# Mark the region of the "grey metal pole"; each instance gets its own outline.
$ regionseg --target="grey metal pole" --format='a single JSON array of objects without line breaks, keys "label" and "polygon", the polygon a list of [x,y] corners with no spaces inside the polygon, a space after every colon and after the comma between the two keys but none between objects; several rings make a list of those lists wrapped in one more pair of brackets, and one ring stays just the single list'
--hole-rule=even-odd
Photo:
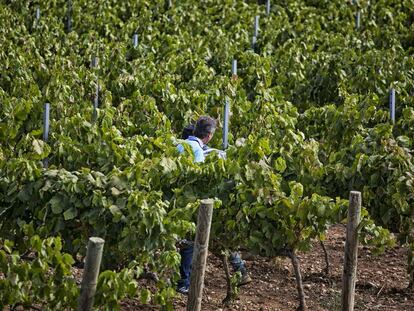
[{"label": "grey metal pole", "polygon": [[266,3],[266,15],[269,16],[270,14],[270,9],[271,7],[270,0],[267,0]]},{"label": "grey metal pole", "polygon": [[[46,142],[48,141],[50,124],[50,105],[49,103],[45,103],[44,107],[43,120],[43,141]],[[46,159],[43,159],[43,165],[46,169],[48,166],[48,158],[44,158]]]},{"label": "grey metal pole", "polygon": [[137,48],[138,44],[138,34],[134,34],[133,37],[133,47],[136,48]]},{"label": "grey metal pole", "polygon": [[255,16],[254,27],[254,37],[258,38],[256,37],[258,37],[259,27],[259,15],[257,15]]},{"label": "grey metal pole", "polygon": [[358,30],[360,28],[361,18],[361,12],[362,11],[358,10],[355,17],[355,21],[356,29]]},{"label": "grey metal pole", "polygon": [[98,67],[99,61],[98,57],[94,56],[93,58],[92,56],[91,67],[94,68]]},{"label": "grey metal pole", "polygon": [[233,79],[237,79],[237,61],[238,60],[234,59],[232,61],[232,77]]},{"label": "grey metal pole", "polygon": [[390,117],[393,123],[395,123],[395,90],[393,87],[390,91],[389,99],[390,111]]},{"label": "grey metal pole", "polygon": [[255,47],[257,41],[257,38],[258,37],[254,36],[252,38],[252,48],[254,51]]},{"label": "grey metal pole", "polygon": [[99,90],[100,92],[99,82],[97,82],[95,94],[94,99],[93,108],[94,106],[93,113],[93,121],[96,121],[97,117],[97,109],[99,105]]},{"label": "grey metal pole", "polygon": [[97,282],[99,273],[103,250],[104,245],[105,241],[98,237],[91,237],[89,240],[88,245],[84,271],[83,274],[81,289],[81,293],[79,297],[77,311],[88,311],[92,310],[93,306],[96,289]]},{"label": "grey metal pole", "polygon": [[230,106],[229,100],[230,99],[226,98],[223,120],[223,133],[222,142],[223,148],[224,150],[228,148],[228,140],[229,124]]},{"label": "grey metal pole", "polygon": [[40,18],[40,9],[38,6],[36,9],[35,17],[37,22],[39,22]]},{"label": "grey metal pole", "polygon": [[72,20],[71,16],[72,6],[72,1],[70,0],[68,0],[67,17],[67,31],[70,32],[72,31]]}]

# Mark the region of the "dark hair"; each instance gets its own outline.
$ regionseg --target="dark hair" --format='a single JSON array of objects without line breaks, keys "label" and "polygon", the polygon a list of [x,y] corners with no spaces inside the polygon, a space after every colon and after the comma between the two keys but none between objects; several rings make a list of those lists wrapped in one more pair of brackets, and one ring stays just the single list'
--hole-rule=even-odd
[{"label": "dark hair", "polygon": [[206,116],[202,116],[197,120],[194,131],[194,136],[195,136],[200,139],[202,139],[208,136],[209,134],[214,132],[216,127],[216,120],[210,117]]},{"label": "dark hair", "polygon": [[187,139],[189,136],[194,134],[194,132],[195,126],[192,124],[188,124],[190,125],[185,126],[182,132],[181,138],[183,139]]}]

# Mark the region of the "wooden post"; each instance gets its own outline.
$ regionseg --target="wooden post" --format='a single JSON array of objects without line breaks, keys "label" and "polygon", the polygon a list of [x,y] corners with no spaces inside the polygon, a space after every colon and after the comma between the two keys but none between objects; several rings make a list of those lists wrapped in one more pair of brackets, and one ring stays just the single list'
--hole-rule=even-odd
[{"label": "wooden post", "polygon": [[78,302],[78,306],[77,311],[88,311],[92,310],[98,277],[99,273],[103,250],[104,245],[105,241],[98,237],[91,237],[89,240],[87,251],[85,266],[83,274],[81,289],[81,293]]},{"label": "wooden post", "polygon": [[224,151],[226,148],[227,150],[228,145],[228,141],[229,123],[230,105],[229,100],[230,99],[226,98],[224,113],[223,120],[223,132],[222,143]]},{"label": "wooden post", "polygon": [[136,48],[137,48],[138,44],[138,34],[134,34],[133,37],[133,47]]},{"label": "wooden post", "polygon": [[389,101],[390,109],[390,116],[392,123],[395,123],[395,89],[391,88],[393,89],[390,89]]},{"label": "wooden post", "polygon": [[351,191],[349,201],[348,218],[345,249],[344,264],[342,287],[342,311],[352,311],[354,308],[355,292],[355,288],[357,268],[358,240],[358,227],[360,219],[361,207],[361,193],[356,191]]},{"label": "wooden post", "polygon": [[[44,105],[43,124],[43,141],[46,142],[48,141],[49,134],[50,120],[50,105],[51,104],[47,103]],[[44,168],[47,168],[48,166],[48,158],[44,158],[46,159],[43,159],[43,164]]]},{"label": "wooden post", "polygon": [[188,295],[187,311],[201,311],[202,294],[204,283],[204,277],[208,252],[208,246],[213,210],[214,201],[210,199],[201,200],[201,205],[198,212],[197,229],[194,247],[192,269],[190,281],[189,296]]}]

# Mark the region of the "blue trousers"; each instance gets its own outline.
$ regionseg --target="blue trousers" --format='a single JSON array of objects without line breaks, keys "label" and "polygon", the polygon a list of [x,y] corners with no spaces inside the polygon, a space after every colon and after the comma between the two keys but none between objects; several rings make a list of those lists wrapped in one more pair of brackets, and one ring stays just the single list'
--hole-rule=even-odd
[{"label": "blue trousers", "polygon": [[[193,250],[193,246],[188,246],[180,250],[181,259],[180,268],[180,274],[181,278],[177,284],[177,288],[183,287],[188,288],[190,284],[190,278],[192,262]],[[231,265],[234,271],[236,272],[240,271],[243,275],[246,271],[245,264],[241,258],[240,254],[237,252],[232,252],[229,259]]]}]

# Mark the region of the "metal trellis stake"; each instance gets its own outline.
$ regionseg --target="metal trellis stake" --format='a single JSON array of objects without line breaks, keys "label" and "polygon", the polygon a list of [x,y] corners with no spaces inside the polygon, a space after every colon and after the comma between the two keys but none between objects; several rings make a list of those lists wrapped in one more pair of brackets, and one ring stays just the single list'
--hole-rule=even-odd
[{"label": "metal trellis stake", "polygon": [[254,37],[258,38],[256,37],[258,37],[259,27],[259,15],[257,15],[255,16],[254,25]]},{"label": "metal trellis stake", "polygon": [[224,113],[223,120],[223,133],[222,142],[223,148],[224,150],[228,148],[228,141],[229,123],[230,107],[230,103],[228,98],[226,98]]},{"label": "metal trellis stake", "polygon": [[67,17],[67,31],[70,32],[72,31],[72,21],[71,17],[72,5],[72,1],[70,0],[68,0]]},{"label": "metal trellis stake", "polygon": [[362,11],[358,10],[355,17],[355,21],[356,29],[358,30],[360,28],[361,16],[361,12]]},{"label": "metal trellis stake", "polygon": [[94,56],[93,58],[92,56],[91,67],[93,68],[97,68],[99,63],[99,61],[98,57]]},{"label": "metal trellis stake", "polygon": [[392,123],[395,123],[395,89],[393,88],[391,89],[390,90],[389,98],[390,112],[390,116]]},{"label": "metal trellis stake", "polygon": [[132,39],[133,43],[133,47],[136,48],[137,48],[138,44],[138,34],[134,34],[133,37],[133,41]]},{"label": "metal trellis stake", "polygon": [[252,38],[252,48],[254,51],[255,47],[257,41],[257,38],[258,37],[254,36]]},{"label": "metal trellis stake", "polygon": [[267,0],[266,3],[266,15],[269,16],[270,14],[270,9],[271,7],[270,0]]},{"label": "metal trellis stake", "polygon": [[99,105],[99,90],[100,92],[99,82],[97,82],[96,87],[96,89],[94,99],[93,108],[94,106],[93,113],[93,121],[96,121],[97,117],[97,109]]},{"label": "metal trellis stake", "polygon": [[232,61],[232,78],[233,80],[237,80],[238,76],[237,75],[237,61],[238,60],[234,59]]},{"label": "metal trellis stake", "polygon": [[39,22],[40,18],[40,9],[38,6],[36,9],[35,17],[37,22]]},{"label": "metal trellis stake", "polygon": [[[48,141],[49,134],[50,120],[50,105],[49,103],[45,103],[44,107],[43,122],[43,141],[46,142]],[[48,158],[44,158],[46,159],[43,159],[43,165],[46,169],[48,166]]]}]

